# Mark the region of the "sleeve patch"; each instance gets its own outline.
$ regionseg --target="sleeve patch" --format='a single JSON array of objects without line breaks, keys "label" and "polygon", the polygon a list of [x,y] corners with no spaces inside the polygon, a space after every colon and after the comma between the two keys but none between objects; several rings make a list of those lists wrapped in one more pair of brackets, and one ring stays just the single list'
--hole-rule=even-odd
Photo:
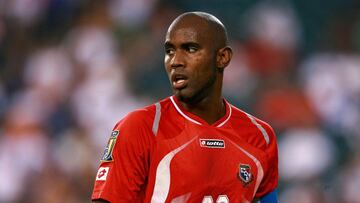
[{"label": "sleeve patch", "polygon": [[100,167],[96,176],[96,181],[105,181],[107,177],[109,171],[109,167]]},{"label": "sleeve patch", "polygon": [[118,130],[113,130],[115,131],[112,131],[110,138],[104,151],[104,153],[101,159],[101,161],[106,162],[114,161],[113,160],[113,159],[112,155],[113,151],[119,132]]}]

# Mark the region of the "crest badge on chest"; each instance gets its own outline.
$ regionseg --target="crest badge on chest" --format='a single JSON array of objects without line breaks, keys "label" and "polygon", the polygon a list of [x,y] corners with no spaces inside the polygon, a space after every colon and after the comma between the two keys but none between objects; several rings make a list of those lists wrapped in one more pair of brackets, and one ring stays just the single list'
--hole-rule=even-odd
[{"label": "crest badge on chest", "polygon": [[246,186],[252,182],[254,178],[252,172],[251,173],[251,169],[250,165],[246,164],[240,164],[239,167],[238,178],[240,179],[244,186]]}]

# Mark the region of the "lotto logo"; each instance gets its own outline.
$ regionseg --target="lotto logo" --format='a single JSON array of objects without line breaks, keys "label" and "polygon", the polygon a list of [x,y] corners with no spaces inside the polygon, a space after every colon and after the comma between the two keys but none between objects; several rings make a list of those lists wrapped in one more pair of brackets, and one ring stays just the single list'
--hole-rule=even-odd
[{"label": "lotto logo", "polygon": [[201,147],[214,148],[225,148],[225,144],[224,140],[214,139],[200,139],[200,145]]},{"label": "lotto logo", "polygon": [[109,171],[109,167],[100,167],[96,176],[96,180],[99,181],[105,181],[107,177]]}]

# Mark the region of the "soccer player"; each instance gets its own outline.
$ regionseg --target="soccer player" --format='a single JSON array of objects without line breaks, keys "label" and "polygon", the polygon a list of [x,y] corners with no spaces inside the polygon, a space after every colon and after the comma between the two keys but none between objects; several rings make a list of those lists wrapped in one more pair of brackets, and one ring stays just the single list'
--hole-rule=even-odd
[{"label": "soccer player", "polygon": [[165,41],[165,66],[174,94],[152,105],[130,113],[115,125],[104,153],[96,178],[92,198],[93,202],[107,202],[116,203],[131,202],[172,203],[195,202],[209,203],[250,202],[273,203],[277,202],[276,191],[278,179],[278,163],[276,139],[272,128],[266,123],[232,105],[222,97],[222,85],[224,70],[230,62],[232,55],[232,50],[229,46],[225,27],[217,18],[210,14],[202,12],[189,12],[181,15],[174,20],[168,29]]}]

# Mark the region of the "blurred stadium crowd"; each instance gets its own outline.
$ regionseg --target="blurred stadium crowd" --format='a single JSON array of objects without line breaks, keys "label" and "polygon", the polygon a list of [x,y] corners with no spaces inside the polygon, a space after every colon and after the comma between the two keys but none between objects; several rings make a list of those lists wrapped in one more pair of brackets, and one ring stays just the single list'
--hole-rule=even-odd
[{"label": "blurred stadium crowd", "polygon": [[197,1],[133,0],[0,0],[0,203],[52,203],[65,202],[70,203],[89,202],[96,170],[113,125],[128,112],[170,95],[169,83],[163,67],[163,41],[168,24],[179,14],[185,11],[196,10],[207,11],[219,17],[227,27],[235,53],[232,62],[225,72],[224,91],[226,98],[241,108],[270,123],[278,134],[280,164],[280,175],[279,200],[285,203],[360,203],[360,5],[358,1],[327,0],[297,1],[201,0]]}]

